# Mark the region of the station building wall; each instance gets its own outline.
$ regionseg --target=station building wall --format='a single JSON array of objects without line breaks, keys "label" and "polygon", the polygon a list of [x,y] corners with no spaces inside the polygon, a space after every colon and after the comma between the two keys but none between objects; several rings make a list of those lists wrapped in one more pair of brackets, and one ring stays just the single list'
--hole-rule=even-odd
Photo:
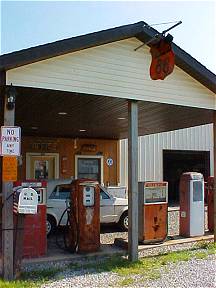
[{"label": "station building wall", "polygon": [[[138,177],[139,181],[163,181],[163,150],[180,150],[203,151],[210,151],[210,172],[213,176],[213,127],[212,123],[207,125],[204,125],[190,128],[161,133],[154,134],[145,136],[140,136],[138,142]],[[120,141],[120,184],[127,186],[128,182],[128,143],[127,139],[125,139]]]},{"label": "station building wall", "polygon": [[[103,180],[104,184],[116,185],[119,181],[119,177],[118,173],[119,169],[118,161],[119,153],[118,154],[119,146],[119,141],[115,140],[84,139],[53,138],[43,137],[22,137],[22,164],[19,168],[19,179],[25,179],[27,175],[26,170],[26,155],[29,153],[35,153],[42,156],[51,153],[58,154],[59,164],[58,162],[59,170],[59,178],[68,178],[75,177],[75,155],[92,155],[103,156]],[[107,158],[113,158],[113,166],[108,166],[106,162]]]}]

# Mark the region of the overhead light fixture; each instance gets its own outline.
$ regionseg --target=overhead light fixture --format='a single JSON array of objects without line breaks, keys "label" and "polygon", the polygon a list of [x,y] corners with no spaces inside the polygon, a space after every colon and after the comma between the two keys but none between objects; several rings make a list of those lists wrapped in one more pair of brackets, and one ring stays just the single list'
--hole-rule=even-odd
[{"label": "overhead light fixture", "polygon": [[86,130],[84,129],[79,129],[79,132],[86,132]]},{"label": "overhead light fixture", "polygon": [[67,112],[58,112],[59,115],[67,115]]},{"label": "overhead light fixture", "polygon": [[78,138],[75,138],[74,141],[74,149],[77,149],[78,145],[77,144]]},{"label": "overhead light fixture", "polygon": [[11,85],[7,88],[6,92],[7,96],[7,101],[6,105],[8,110],[13,110],[15,106],[15,102],[17,94],[15,87],[14,87],[11,82]]},{"label": "overhead light fixture", "polygon": [[39,128],[35,126],[32,126],[31,129],[33,130],[37,130]]},{"label": "overhead light fixture", "polygon": [[127,118],[123,117],[119,117],[116,119],[121,120],[125,120]]}]

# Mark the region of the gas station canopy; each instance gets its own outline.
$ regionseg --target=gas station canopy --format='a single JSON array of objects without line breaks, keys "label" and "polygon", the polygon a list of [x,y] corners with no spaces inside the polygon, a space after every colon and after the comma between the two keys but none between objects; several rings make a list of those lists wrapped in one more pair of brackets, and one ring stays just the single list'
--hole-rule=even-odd
[{"label": "gas station canopy", "polygon": [[[122,139],[128,137],[128,107],[127,100],[118,98],[67,92],[41,89],[25,88],[18,87],[17,91],[15,124],[22,127],[22,134],[28,136],[67,137],[115,139]],[[144,135],[210,123],[212,122],[212,111],[206,109],[194,108],[167,104],[139,101],[139,135]]]}]

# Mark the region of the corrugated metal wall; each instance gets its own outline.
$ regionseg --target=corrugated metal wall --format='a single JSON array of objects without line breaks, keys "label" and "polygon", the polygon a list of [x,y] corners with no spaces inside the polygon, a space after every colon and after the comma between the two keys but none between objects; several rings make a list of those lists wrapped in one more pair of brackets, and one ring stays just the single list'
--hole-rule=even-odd
[{"label": "corrugated metal wall", "polygon": [[[139,181],[154,180],[160,181],[163,180],[163,149],[176,150],[210,151],[211,175],[213,174],[213,128],[212,124],[178,130],[139,137],[138,148],[139,153],[138,158],[139,159],[138,166],[139,167],[138,172]],[[120,185],[127,185],[128,171],[128,143],[127,139],[125,139],[120,141]]]}]

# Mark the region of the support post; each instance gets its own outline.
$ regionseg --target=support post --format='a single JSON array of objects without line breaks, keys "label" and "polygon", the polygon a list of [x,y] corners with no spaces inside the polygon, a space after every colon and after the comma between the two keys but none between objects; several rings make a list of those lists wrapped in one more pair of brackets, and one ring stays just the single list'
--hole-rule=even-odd
[{"label": "support post", "polygon": [[129,214],[128,212],[129,218],[128,241],[128,245],[129,261],[138,261],[138,102],[131,99],[128,103],[128,186]]},{"label": "support post", "polygon": [[213,196],[214,200],[214,242],[216,242],[216,111],[212,112],[214,113],[213,118],[213,147],[214,163],[214,198]]},{"label": "support post", "polygon": [[[14,277],[14,255],[13,238],[14,240],[13,232],[14,234],[13,227],[13,197],[9,197],[13,190],[13,182],[8,182],[2,181],[2,202],[3,206],[2,211],[2,246],[3,268],[3,278],[6,280],[12,280]],[[7,108],[7,97],[5,89],[2,90],[4,101],[4,126],[14,126],[15,113],[15,109],[9,110]]]}]

